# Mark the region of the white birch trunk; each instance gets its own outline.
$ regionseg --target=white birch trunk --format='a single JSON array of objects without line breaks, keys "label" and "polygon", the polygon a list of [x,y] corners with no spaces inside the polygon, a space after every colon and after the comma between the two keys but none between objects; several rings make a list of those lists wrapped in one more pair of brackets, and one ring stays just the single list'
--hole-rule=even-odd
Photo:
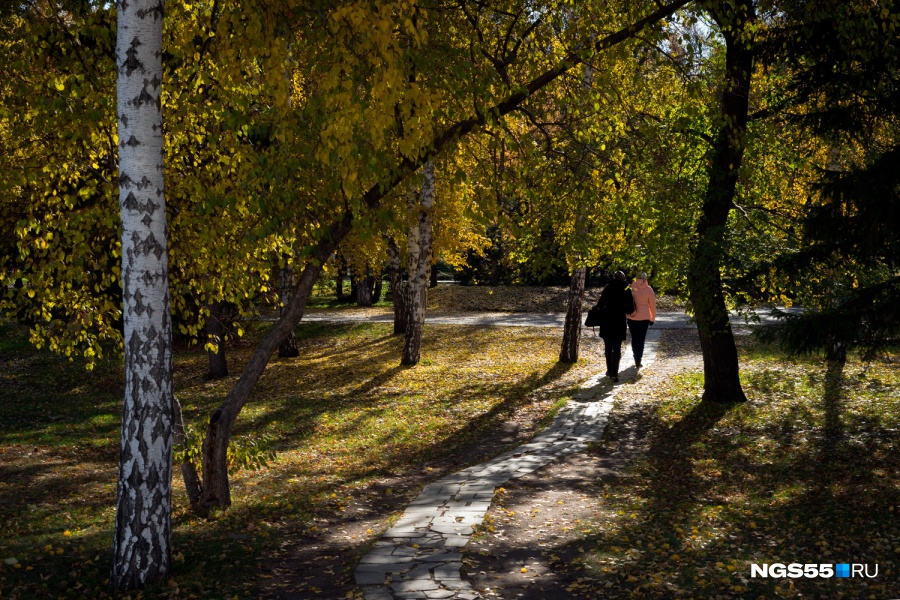
[{"label": "white birch trunk", "polygon": [[132,0],[118,2],[118,33],[116,49],[120,208],[122,224],[122,272],[125,367],[125,385],[113,561],[109,587],[118,590],[138,589],[167,580],[171,565],[171,525],[170,521],[173,426],[173,381],[167,264],[166,215],[163,187],[163,144],[161,105],[163,0]]},{"label": "white birch trunk", "polygon": [[418,204],[414,194],[409,194],[407,198],[413,217],[408,236],[409,268],[408,294],[406,303],[407,319],[404,348],[401,365],[414,365],[419,363],[426,305],[432,242],[432,216],[431,212],[434,202],[435,178],[433,161],[429,161],[423,168],[422,188]]}]

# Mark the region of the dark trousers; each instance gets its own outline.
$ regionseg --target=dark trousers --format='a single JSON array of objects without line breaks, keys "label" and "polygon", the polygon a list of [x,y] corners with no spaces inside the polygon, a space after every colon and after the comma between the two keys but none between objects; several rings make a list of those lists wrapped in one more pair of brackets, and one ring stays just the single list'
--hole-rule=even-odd
[{"label": "dark trousers", "polygon": [[632,320],[628,319],[628,325],[632,339],[632,346],[634,358],[637,365],[641,364],[642,357],[647,333],[650,322],[649,320]]},{"label": "dark trousers", "polygon": [[621,345],[622,341],[618,339],[612,339],[604,338],[604,351],[607,368],[607,375],[613,377],[618,375],[619,365],[621,358]]}]

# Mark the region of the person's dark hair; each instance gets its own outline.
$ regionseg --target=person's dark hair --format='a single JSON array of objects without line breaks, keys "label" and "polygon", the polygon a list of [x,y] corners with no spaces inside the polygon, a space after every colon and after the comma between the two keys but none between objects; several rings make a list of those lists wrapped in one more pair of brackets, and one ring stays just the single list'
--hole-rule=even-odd
[{"label": "person's dark hair", "polygon": [[613,276],[614,280],[623,282],[626,281],[626,276],[624,272],[620,270],[616,272]]}]

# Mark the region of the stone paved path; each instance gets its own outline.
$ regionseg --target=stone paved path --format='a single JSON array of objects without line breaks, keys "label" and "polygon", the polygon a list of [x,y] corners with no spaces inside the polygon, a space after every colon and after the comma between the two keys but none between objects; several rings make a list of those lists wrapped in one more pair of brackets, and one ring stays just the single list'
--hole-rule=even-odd
[{"label": "stone paved path", "polygon": [[[552,424],[529,442],[484,463],[470,467],[425,486],[421,493],[407,508],[403,515],[376,543],[375,549],[363,558],[355,573],[356,584],[363,590],[366,600],[435,599],[449,598],[469,600],[481,597],[461,575],[463,549],[473,534],[473,527],[481,524],[491,504],[495,489],[509,480],[527,475],[557,459],[586,448],[588,444],[601,438],[618,388],[600,374],[588,380],[559,413]],[[645,367],[654,361],[661,331],[649,330],[643,360]],[[620,380],[625,382],[636,374],[629,346],[623,350]]]}]

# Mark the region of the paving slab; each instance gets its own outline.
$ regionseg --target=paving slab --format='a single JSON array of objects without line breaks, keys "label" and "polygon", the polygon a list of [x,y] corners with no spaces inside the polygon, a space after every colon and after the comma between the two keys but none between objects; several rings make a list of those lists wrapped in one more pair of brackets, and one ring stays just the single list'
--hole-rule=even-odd
[{"label": "paving slab", "polygon": [[365,600],[395,600],[389,589],[383,586],[375,587],[366,586],[362,588]]},{"label": "paving slab", "polygon": [[[455,551],[466,545],[489,509],[496,489],[508,481],[533,472],[562,457],[585,449],[590,443],[601,439],[618,387],[599,374],[587,380],[565,408],[559,412],[551,425],[532,440],[479,465],[473,466],[426,485],[393,527],[384,533],[373,551],[363,558],[355,573],[356,582],[362,589],[366,600],[398,600],[410,598],[452,598],[456,600],[474,600],[482,596],[466,581],[461,579],[462,553]],[[642,364],[649,366],[655,359],[660,333],[659,328],[648,332]],[[635,370],[630,349],[624,349],[620,369],[625,379],[629,370]],[[389,585],[384,585],[386,574],[396,574]]]},{"label": "paving slab", "polygon": [[429,591],[424,592],[426,598],[433,599],[440,599],[451,598],[456,595],[453,591],[444,589],[437,590]]}]

